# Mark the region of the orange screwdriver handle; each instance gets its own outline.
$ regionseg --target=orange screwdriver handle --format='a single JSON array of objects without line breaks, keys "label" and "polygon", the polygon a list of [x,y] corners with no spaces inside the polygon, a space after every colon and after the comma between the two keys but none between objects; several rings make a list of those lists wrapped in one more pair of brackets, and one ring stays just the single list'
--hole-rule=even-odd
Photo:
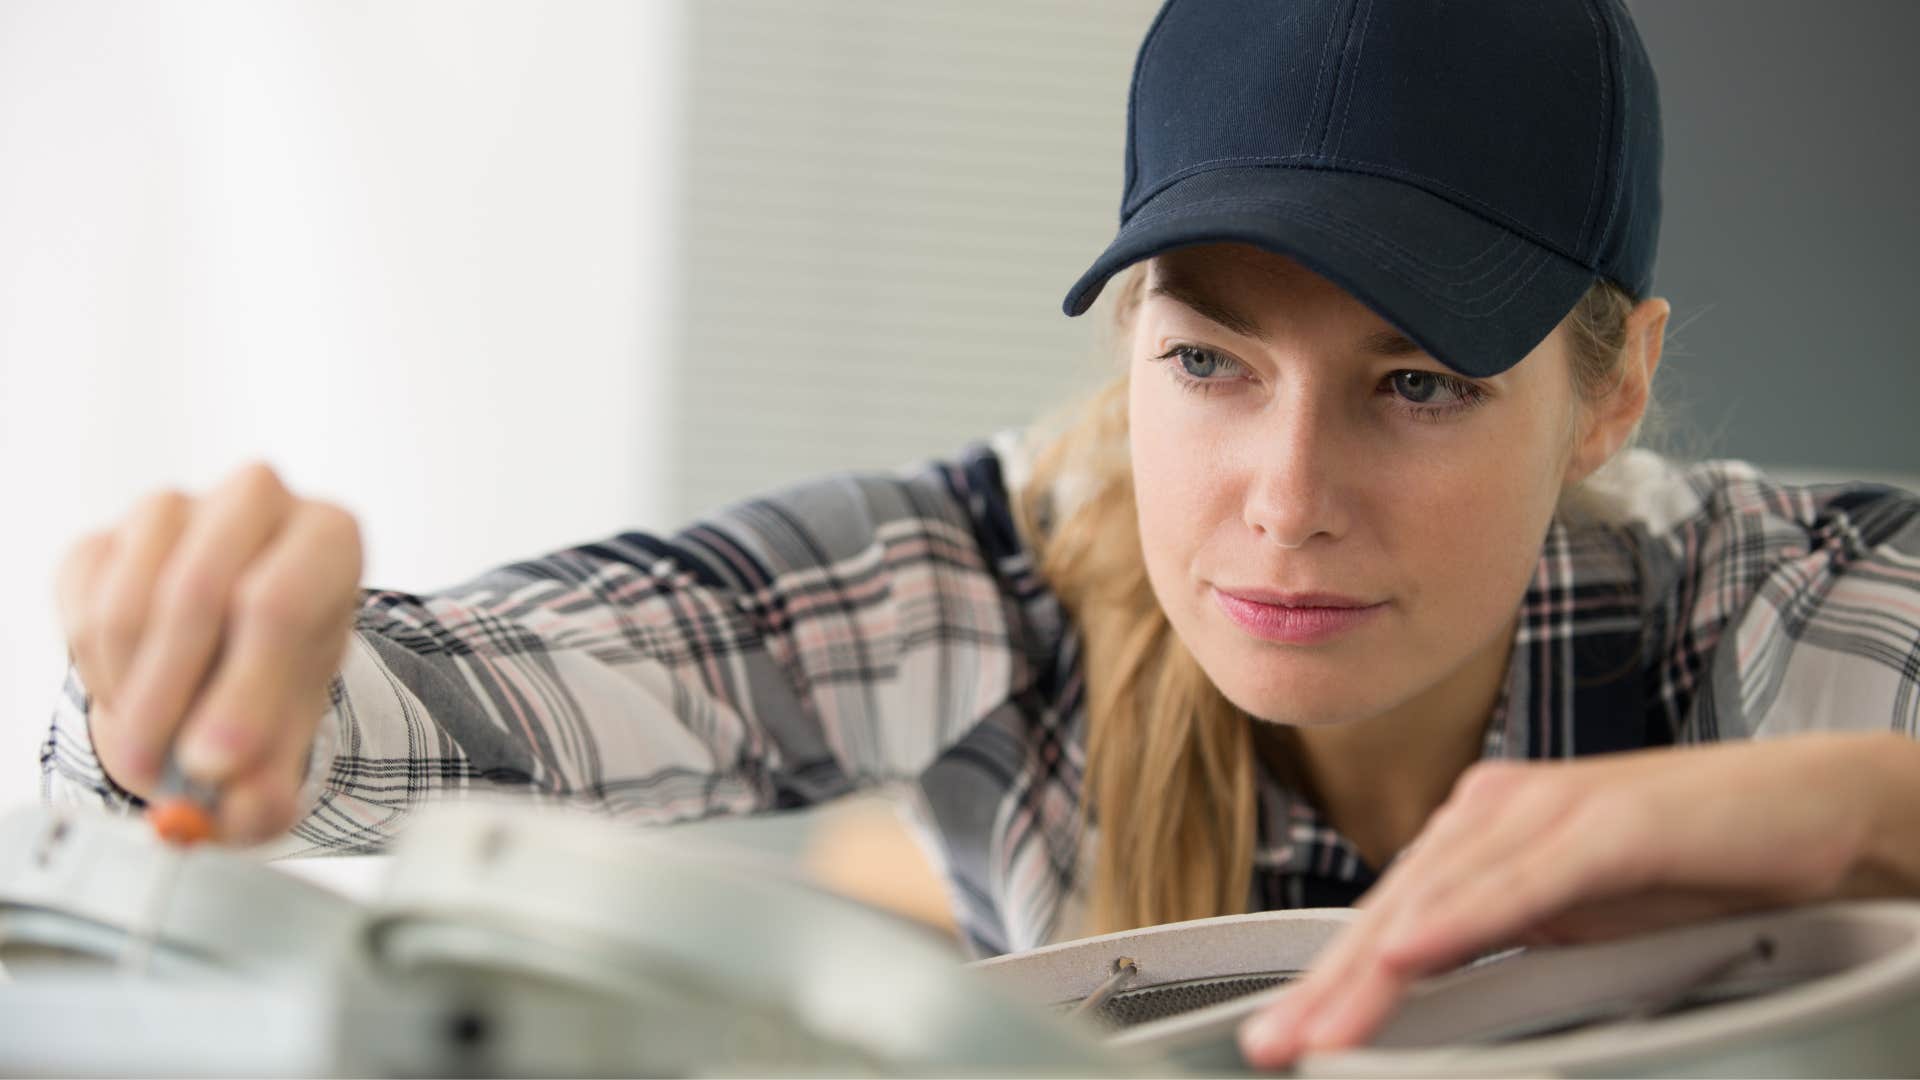
[{"label": "orange screwdriver handle", "polygon": [[188,846],[210,839],[214,831],[214,821],[208,810],[188,797],[172,797],[150,804],[146,811],[146,819],[156,834],[163,840],[176,845]]},{"label": "orange screwdriver handle", "polygon": [[214,807],[218,798],[217,790],[187,779],[179,769],[176,762],[169,756],[156,789],[150,799],[145,815],[147,821],[159,838],[172,844],[184,846],[196,844],[212,838],[215,828]]}]

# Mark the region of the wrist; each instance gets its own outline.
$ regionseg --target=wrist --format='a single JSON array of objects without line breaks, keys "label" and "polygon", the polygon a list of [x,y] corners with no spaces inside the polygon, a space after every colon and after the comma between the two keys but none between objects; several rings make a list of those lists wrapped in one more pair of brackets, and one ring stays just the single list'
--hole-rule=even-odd
[{"label": "wrist", "polygon": [[1841,787],[1859,792],[1864,820],[1848,871],[1838,890],[1839,896],[1860,899],[1920,896],[1920,745],[1906,736],[1889,732],[1863,735],[1851,740],[1850,753],[1839,765]]}]

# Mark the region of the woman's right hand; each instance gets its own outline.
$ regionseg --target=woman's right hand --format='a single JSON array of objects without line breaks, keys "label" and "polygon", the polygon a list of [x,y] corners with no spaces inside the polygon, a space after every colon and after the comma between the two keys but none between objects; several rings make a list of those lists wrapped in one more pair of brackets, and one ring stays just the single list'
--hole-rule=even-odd
[{"label": "woman's right hand", "polygon": [[344,658],[359,603],[363,553],[358,521],[341,506],[295,497],[269,466],[257,463],[240,468],[204,497],[166,490],[144,497],[116,526],[80,538],[66,553],[57,576],[57,603],[72,662],[90,695],[90,734],[100,763],[111,778],[136,795],[150,796],[170,751],[188,778],[219,787],[216,834],[225,841],[253,844],[290,828],[317,724],[330,707],[329,685]]}]

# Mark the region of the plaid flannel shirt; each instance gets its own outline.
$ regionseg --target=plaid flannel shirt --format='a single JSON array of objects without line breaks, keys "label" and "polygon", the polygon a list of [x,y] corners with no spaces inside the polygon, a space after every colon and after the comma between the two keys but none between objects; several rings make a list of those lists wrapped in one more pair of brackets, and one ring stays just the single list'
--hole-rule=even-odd
[{"label": "plaid flannel shirt", "polygon": [[[648,823],[783,810],[885,783],[905,792],[975,954],[1027,948],[1083,933],[1091,842],[1075,825],[1083,789],[1085,718],[1077,635],[1012,526],[1009,489],[1022,483],[1020,440],[1008,435],[899,474],[840,474],[727,508],[668,538],[633,531],[507,566],[431,595],[367,588],[314,757],[308,812],[280,847],[293,854],[378,850],[421,802],[504,788]],[[1920,497],[1874,485],[1783,486],[1737,461],[1679,466],[1640,449],[1624,456],[1624,520],[1552,525],[1524,601],[1507,678],[1485,735],[1485,756],[1535,759],[1824,729],[1901,730],[1920,728]],[[1249,896],[1253,909],[1350,904],[1374,880],[1375,868],[1261,765],[1259,841]],[[86,692],[70,669],[42,755],[44,798],[124,808],[138,803],[103,774],[88,742]]]}]

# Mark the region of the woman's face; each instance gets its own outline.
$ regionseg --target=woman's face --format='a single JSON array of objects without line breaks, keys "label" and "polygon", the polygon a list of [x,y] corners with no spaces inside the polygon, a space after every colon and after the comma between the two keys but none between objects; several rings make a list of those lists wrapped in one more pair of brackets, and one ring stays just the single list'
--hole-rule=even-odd
[{"label": "woman's face", "polygon": [[[1153,589],[1178,634],[1225,697],[1257,718],[1308,726],[1372,717],[1413,701],[1494,648],[1502,658],[1568,469],[1578,412],[1568,370],[1564,324],[1516,366],[1496,377],[1471,381],[1455,374],[1342,289],[1284,257],[1236,244],[1181,249],[1152,260],[1131,335],[1130,410],[1132,463],[1146,565]],[[1360,613],[1295,612],[1248,601],[1329,592],[1367,606]]]}]

